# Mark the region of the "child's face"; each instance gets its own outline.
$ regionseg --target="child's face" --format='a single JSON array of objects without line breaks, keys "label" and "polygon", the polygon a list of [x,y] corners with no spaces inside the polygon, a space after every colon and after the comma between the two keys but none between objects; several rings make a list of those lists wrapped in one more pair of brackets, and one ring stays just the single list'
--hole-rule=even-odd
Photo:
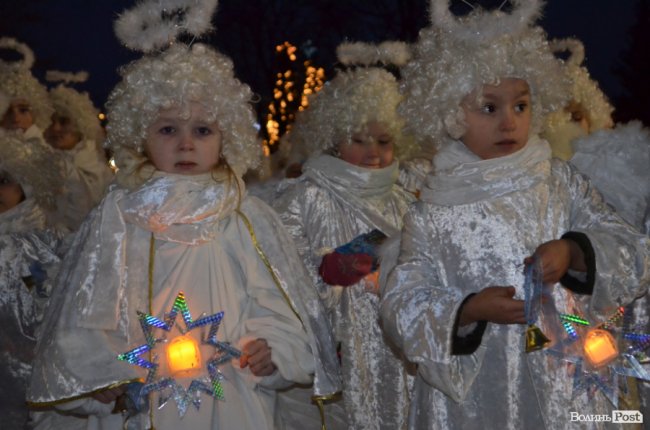
[{"label": "child's face", "polygon": [[202,105],[192,102],[190,119],[181,119],[179,108],[173,108],[160,111],[158,118],[147,128],[147,137],[144,145],[146,154],[157,169],[165,172],[186,175],[195,175],[209,172],[218,164],[221,147],[221,133],[215,121],[211,122],[207,121],[207,114]]},{"label": "child's face", "polygon": [[340,143],[338,147],[341,159],[354,165],[366,168],[377,169],[389,166],[393,162],[394,141],[393,137],[386,126],[380,122],[368,122],[361,131],[353,134],[349,141]]},{"label": "child's face", "polygon": [[51,146],[57,149],[64,150],[69,150],[74,148],[80,140],[81,137],[77,131],[75,130],[70,118],[54,114],[51,119],[52,121],[49,127],[44,132],[44,137]]},{"label": "child's face", "polygon": [[31,107],[27,101],[23,99],[13,99],[5,114],[0,121],[0,126],[6,129],[20,129],[24,131],[28,129],[34,122]]},{"label": "child's face", "polygon": [[1,172],[0,173],[0,213],[6,212],[19,204],[24,198],[22,187],[7,175]]},{"label": "child's face", "polygon": [[461,139],[467,148],[482,159],[490,159],[509,155],[523,148],[528,141],[531,119],[531,99],[528,85],[525,80],[510,78],[501,80],[499,86],[484,85],[482,89],[482,100],[477,100],[476,93],[472,93],[465,97],[461,104],[464,111],[467,125],[467,130]]}]

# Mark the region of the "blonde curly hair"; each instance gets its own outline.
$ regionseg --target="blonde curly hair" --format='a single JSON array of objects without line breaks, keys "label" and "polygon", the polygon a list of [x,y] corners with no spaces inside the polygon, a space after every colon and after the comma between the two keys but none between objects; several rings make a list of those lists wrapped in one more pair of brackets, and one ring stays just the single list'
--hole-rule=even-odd
[{"label": "blonde curly hair", "polygon": [[309,99],[309,108],[296,114],[296,120],[289,137],[292,144],[302,146],[310,156],[322,153],[333,152],[339,143],[348,141],[354,133],[360,132],[367,123],[375,121],[383,123],[394,138],[396,156],[403,156],[411,150],[410,145],[403,144],[402,133],[404,121],[395,109],[402,100],[395,77],[386,70],[375,67],[369,67],[352,70],[341,71],[318,92]]},{"label": "blonde curly hair", "polygon": [[[509,31],[502,21],[513,16],[479,9],[462,18],[450,18],[457,22],[453,28],[426,28],[421,31],[415,49],[414,59],[402,69],[402,83],[400,88],[406,98],[398,109],[408,122],[408,129],[420,139],[433,138],[438,146],[448,139],[460,139],[465,132],[467,126],[461,103],[464,97],[474,92],[480,95],[480,89],[485,85],[498,85],[503,78],[515,78],[525,80],[530,88],[532,107],[531,133],[539,133],[544,118],[548,113],[563,107],[568,98],[568,83],[561,70],[560,62],[553,55],[549,47],[545,33],[541,28],[527,25],[525,21],[536,17],[538,4],[526,4],[528,17],[518,17],[517,22],[524,23]],[[444,8],[443,1],[435,7]]]},{"label": "blonde curly hair", "polygon": [[31,109],[34,122],[42,131],[50,125],[53,109],[49,101],[47,90],[31,73],[29,69],[11,66],[0,61],[0,89],[10,101],[21,99],[26,100]]},{"label": "blonde curly hair", "polygon": [[79,92],[62,84],[50,90],[49,94],[52,105],[56,113],[69,119],[76,130],[82,135],[82,139],[93,140],[100,143],[103,139],[103,131],[100,124],[98,116],[99,112],[90,99],[88,93],[84,92]]},{"label": "blonde curly hair", "polygon": [[122,80],[112,91],[106,104],[108,121],[106,146],[115,152],[115,161],[118,168],[118,181],[132,183],[124,176],[150,169],[143,166],[148,160],[143,151],[147,129],[157,118],[162,109],[179,108],[182,116],[189,117],[192,102],[200,103],[207,111],[209,121],[216,121],[222,134],[222,157],[237,175],[241,176],[249,169],[258,166],[262,151],[255,126],[255,118],[251,104],[252,93],[249,87],[236,79],[232,61],[226,56],[203,44],[186,45],[179,43],[160,53],[146,56],[129,64],[121,70]]}]

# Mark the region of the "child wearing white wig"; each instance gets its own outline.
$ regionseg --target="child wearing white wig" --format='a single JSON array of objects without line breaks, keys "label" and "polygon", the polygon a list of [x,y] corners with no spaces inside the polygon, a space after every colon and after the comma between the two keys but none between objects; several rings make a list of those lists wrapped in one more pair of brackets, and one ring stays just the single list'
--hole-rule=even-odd
[{"label": "child wearing white wig", "polygon": [[[203,44],[188,46],[178,43],[161,52],[147,55],[122,69],[122,80],[109,96],[107,138],[118,165],[117,182],[82,225],[57,279],[58,297],[50,306],[38,348],[29,393],[31,406],[55,409],[35,414],[36,428],[177,429],[273,429],[276,390],[294,383],[310,384],[315,376],[314,394],[326,396],[338,391],[338,370],[326,320],[320,319],[320,304],[290,239],[274,212],[258,199],[247,197],[241,174],[259,161],[260,150],[255,132],[250,89],[235,78],[231,60]],[[171,14],[174,28],[195,24],[197,10],[208,23],[216,2],[188,5]],[[151,3],[143,3],[134,10],[138,16],[146,6],[149,15],[171,16]],[[159,319],[159,326],[147,325],[139,314]],[[128,354],[143,345],[151,352]],[[131,11],[120,18],[133,21]]]},{"label": "child wearing white wig", "polygon": [[34,62],[34,54],[28,46],[12,38],[4,37],[0,39],[0,49],[14,50],[23,56],[22,60],[13,62],[0,61],[0,92],[4,92],[10,99],[10,105],[0,118],[0,127],[10,130],[19,130],[26,139],[37,138],[41,144],[45,144],[42,132],[50,124],[50,117],[53,111],[47,95],[47,89],[31,74],[31,68]]},{"label": "child wearing white wig", "polygon": [[612,113],[614,108],[609,102],[606,96],[599,87],[598,83],[591,77],[586,67],[582,65],[585,56],[583,43],[576,39],[568,38],[552,40],[549,45],[556,55],[567,52],[568,58],[562,63],[562,69],[570,84],[571,98],[564,107],[549,114],[546,119],[540,136],[550,143],[553,156],[569,161],[574,153],[573,141],[596,131],[609,129],[613,127]]},{"label": "child wearing white wig", "polygon": [[[335,402],[326,409],[329,427],[352,429],[399,429],[405,427],[409,392],[406,363],[385,341],[378,323],[377,262],[372,249],[345,252],[335,249],[345,245],[357,237],[377,229],[390,238],[401,229],[402,216],[414,196],[396,184],[399,168],[397,156],[408,153],[409,148],[402,139],[403,120],[396,112],[397,105],[402,99],[398,92],[396,79],[390,72],[378,67],[359,67],[353,70],[341,71],[314,96],[308,109],[298,114],[290,136],[292,145],[304,145],[310,155],[303,167],[303,174],[295,181],[288,181],[275,207],[294,239],[303,258],[317,284],[318,291],[331,314],[336,338],[340,345],[343,380],[342,401]],[[369,57],[363,64],[373,64],[378,60],[387,64],[404,54],[404,48],[400,43],[386,42],[377,47],[363,44],[343,44],[338,51],[339,59],[350,58],[346,64],[359,60],[359,51]],[[283,424],[288,428],[302,428],[299,423],[308,419],[294,414],[293,422]],[[306,414],[306,407],[299,412]]]},{"label": "child wearing white wig", "polygon": [[[55,111],[51,123],[44,132],[45,139],[56,151],[61,160],[64,172],[64,186],[58,202],[58,218],[69,230],[75,231],[92,208],[100,202],[113,175],[101,146],[104,138],[97,111],[87,93],[81,93],[70,87],[60,84],[49,91],[49,97]],[[81,82],[88,76],[82,72],[76,74],[48,71],[46,78],[50,80],[63,80],[67,82]]]},{"label": "child wearing white wig", "polygon": [[563,77],[540,28],[530,25],[541,9],[538,1],[514,1],[511,14],[478,10],[463,18],[452,17],[445,0],[431,3],[433,26],[421,32],[414,59],[403,71],[403,88],[406,98],[402,112],[420,138],[430,136],[440,142],[434,166],[420,197],[405,216],[399,256],[385,288],[380,311],[385,332],[418,367],[409,420],[410,429],[467,429],[574,428],[570,413],[611,415],[611,405],[601,390],[574,391],[574,373],[581,370],[542,351],[524,353],[525,312],[523,267],[529,264],[539,264],[547,293],[561,313],[580,315],[599,323],[646,291],[650,276],[649,239],[637,233],[606,206],[598,192],[572,166],[551,157],[549,144],[537,137],[544,115],[566,103]]},{"label": "child wearing white wig", "polygon": [[50,159],[44,147],[32,140],[25,141],[21,133],[0,130],[0,323],[2,327],[0,362],[0,373],[3,382],[0,388],[0,413],[3,418],[3,428],[24,428],[27,422],[28,412],[25,401],[25,393],[29,378],[36,340],[36,329],[42,315],[42,307],[46,304],[48,295],[45,283],[48,273],[59,260],[58,250],[63,235],[49,227],[47,213],[55,198],[51,188],[58,179],[48,167]]}]

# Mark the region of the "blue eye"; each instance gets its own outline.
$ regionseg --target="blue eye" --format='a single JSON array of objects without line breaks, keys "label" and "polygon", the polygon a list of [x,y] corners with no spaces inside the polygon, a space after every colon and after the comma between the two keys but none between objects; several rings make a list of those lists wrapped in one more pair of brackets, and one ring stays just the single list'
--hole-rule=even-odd
[{"label": "blue eye", "polygon": [[212,134],[212,129],[208,127],[198,127],[196,130],[196,132],[200,135],[206,136]]},{"label": "blue eye", "polygon": [[159,129],[159,133],[165,135],[173,134],[175,132],[175,128],[171,126],[164,126]]}]

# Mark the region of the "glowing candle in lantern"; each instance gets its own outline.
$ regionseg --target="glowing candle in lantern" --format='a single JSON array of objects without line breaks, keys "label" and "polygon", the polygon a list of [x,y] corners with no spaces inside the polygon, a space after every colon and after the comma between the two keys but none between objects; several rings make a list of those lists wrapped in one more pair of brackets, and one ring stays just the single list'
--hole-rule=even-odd
[{"label": "glowing candle in lantern", "polygon": [[178,336],[167,345],[166,352],[168,366],[171,374],[177,376],[182,373],[182,376],[191,376],[201,370],[201,355],[197,341],[189,336]]},{"label": "glowing candle in lantern", "polygon": [[595,367],[600,367],[614,360],[618,355],[618,351],[615,339],[613,337],[607,330],[595,329],[588,332],[584,344],[584,353],[590,364]]}]

